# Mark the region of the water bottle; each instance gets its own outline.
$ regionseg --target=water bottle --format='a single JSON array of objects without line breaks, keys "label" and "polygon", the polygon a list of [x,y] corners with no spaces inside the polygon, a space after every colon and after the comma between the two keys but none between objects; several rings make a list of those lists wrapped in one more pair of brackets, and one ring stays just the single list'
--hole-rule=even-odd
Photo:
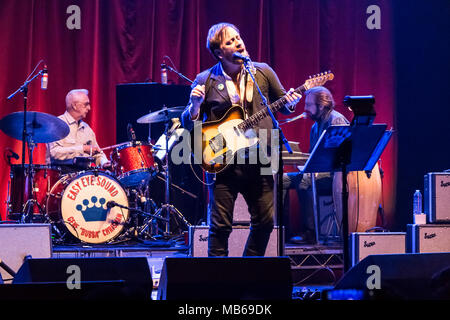
[{"label": "water bottle", "polygon": [[413,213],[416,214],[421,214],[422,212],[422,195],[420,191],[421,190],[416,190],[413,197]]}]

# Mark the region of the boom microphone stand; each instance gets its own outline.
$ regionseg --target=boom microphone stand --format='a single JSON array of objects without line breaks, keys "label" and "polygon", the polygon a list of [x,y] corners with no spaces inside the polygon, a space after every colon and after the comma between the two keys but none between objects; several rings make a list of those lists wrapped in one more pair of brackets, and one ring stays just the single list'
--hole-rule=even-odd
[{"label": "boom microphone stand", "polygon": [[272,120],[273,128],[276,129],[279,134],[278,153],[279,161],[278,166],[277,181],[276,185],[277,205],[276,216],[278,228],[278,251],[280,256],[284,256],[284,250],[282,220],[282,206],[283,170],[282,147],[283,143],[290,155],[293,153],[292,149],[289,144],[283,133],[281,128],[272,111],[269,106],[266,98],[261,91],[250,69],[250,63],[251,61],[249,57],[239,55],[238,58],[243,59],[244,66],[248,73],[251,77],[254,84],[259,94],[266,109]]},{"label": "boom microphone stand", "polygon": [[[27,114],[28,92],[28,88],[29,84],[39,76],[44,74],[46,71],[46,66],[36,74],[30,79],[27,78],[23,85],[18,88],[17,90],[7,97],[7,101],[8,100],[12,99],[17,93],[22,92],[23,94],[23,113],[24,115],[23,120],[22,143],[22,169],[25,174],[25,146],[27,142],[30,149],[29,165],[26,174],[29,177],[31,194],[33,194],[33,180],[34,170],[32,167],[32,155],[34,144],[31,137],[27,131]],[[33,212],[33,207],[28,208],[27,218],[25,218],[25,223],[28,219],[31,223]],[[38,65],[43,61],[41,60]],[[24,186],[25,190],[26,188],[25,184]],[[37,202],[32,201],[36,204]]]}]

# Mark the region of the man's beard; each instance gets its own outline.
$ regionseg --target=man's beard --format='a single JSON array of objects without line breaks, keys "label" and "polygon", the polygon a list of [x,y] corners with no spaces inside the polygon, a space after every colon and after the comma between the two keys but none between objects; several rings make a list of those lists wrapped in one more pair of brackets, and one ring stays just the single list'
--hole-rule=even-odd
[{"label": "man's beard", "polygon": [[322,121],[324,116],[328,111],[330,109],[324,108],[321,111],[318,107],[316,111],[314,114],[311,114],[311,119],[316,122]]}]

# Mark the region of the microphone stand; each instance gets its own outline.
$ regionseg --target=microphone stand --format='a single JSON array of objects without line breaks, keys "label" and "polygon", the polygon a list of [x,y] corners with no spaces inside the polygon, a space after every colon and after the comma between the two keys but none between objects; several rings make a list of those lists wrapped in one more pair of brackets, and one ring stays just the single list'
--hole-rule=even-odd
[{"label": "microphone stand", "polygon": [[161,64],[162,69],[164,67],[171,71],[175,73],[180,77],[184,79],[192,84],[194,82],[182,74],[171,67],[163,63],[164,64]]},{"label": "microphone stand", "polygon": [[34,79],[43,74],[43,69],[42,69],[35,75],[30,79],[25,81],[24,84],[9,96],[8,95],[7,100],[9,100],[13,98],[17,93],[22,92],[23,94],[24,102],[23,106],[24,112],[23,129],[22,138],[22,165],[24,168],[25,162],[25,146],[27,133],[26,130],[26,114],[27,110],[28,92],[28,86]]},{"label": "microphone stand", "polygon": [[151,214],[142,210],[136,208],[132,208],[127,206],[116,203],[114,203],[109,206],[111,208],[116,206],[123,209],[127,209],[128,210],[137,212],[142,215],[154,218],[159,219],[165,222],[168,222],[168,220],[157,215]]},{"label": "microphone stand", "polygon": [[[28,136],[27,127],[27,113],[28,91],[28,87],[30,83],[40,75],[42,75],[44,70],[42,69],[30,79],[25,81],[23,85],[18,88],[17,90],[7,97],[7,101],[8,100],[12,99],[17,93],[22,92],[23,94],[23,111],[24,115],[23,120],[22,143],[22,169],[25,173],[25,145],[27,142],[31,152],[29,162],[29,165],[27,175],[29,177],[31,192],[33,197],[33,171],[31,167],[32,166],[32,162],[33,142],[30,147],[30,141]],[[32,220],[33,208],[31,208],[27,217]],[[25,190],[26,188],[25,184],[24,186]]]},{"label": "microphone stand", "polygon": [[276,218],[278,226],[278,251],[280,256],[284,256],[284,250],[282,220],[282,214],[283,208],[282,199],[283,177],[283,169],[282,148],[282,144],[284,144],[287,151],[291,154],[293,153],[292,149],[284,135],[280,126],[268,104],[266,97],[262,93],[250,69],[249,62],[252,61],[248,58],[243,60],[244,66],[248,73],[251,77],[253,82],[255,85],[264,105],[268,112],[272,120],[273,126],[279,133],[279,139],[278,152],[279,156],[278,171],[277,176],[278,180],[276,184],[277,202]]}]

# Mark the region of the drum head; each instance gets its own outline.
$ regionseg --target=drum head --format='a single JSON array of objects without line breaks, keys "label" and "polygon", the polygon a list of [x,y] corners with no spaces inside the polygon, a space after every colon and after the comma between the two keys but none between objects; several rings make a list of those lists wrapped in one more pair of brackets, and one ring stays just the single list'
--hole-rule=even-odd
[{"label": "drum head", "polygon": [[86,243],[103,243],[112,240],[122,232],[124,225],[128,218],[128,210],[117,207],[108,208],[108,202],[113,201],[121,205],[128,207],[128,201],[126,193],[121,186],[115,179],[104,173],[95,173],[88,172],[75,177],[68,184],[62,193],[61,202],[61,219],[68,225],[67,229],[77,238]]}]

